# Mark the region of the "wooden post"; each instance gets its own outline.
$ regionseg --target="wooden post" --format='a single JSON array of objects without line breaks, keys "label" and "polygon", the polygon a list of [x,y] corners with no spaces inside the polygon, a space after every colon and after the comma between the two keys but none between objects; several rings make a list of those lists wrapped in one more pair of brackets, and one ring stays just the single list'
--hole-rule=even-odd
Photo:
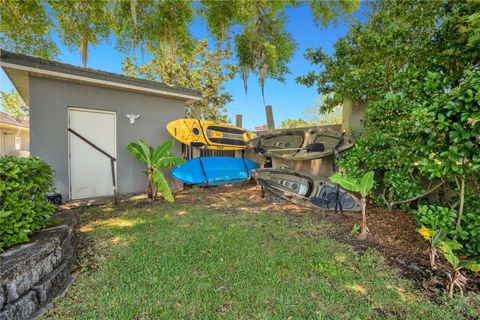
[{"label": "wooden post", "polygon": [[[236,115],[236,119],[235,126],[242,128],[242,114],[238,114]],[[235,151],[235,158],[243,158],[244,156],[244,151],[237,151],[239,150]]]},{"label": "wooden post", "polygon": [[266,105],[265,108],[267,123],[268,130],[269,132],[275,130],[275,126],[274,121],[272,107],[271,105]]},{"label": "wooden post", "polygon": [[191,157],[193,158],[197,158],[201,156],[201,150],[199,148],[191,147],[192,148]]},{"label": "wooden post", "polygon": [[[198,119],[200,122],[201,115],[201,111],[199,106],[194,106],[193,111],[193,117],[194,119]],[[190,146],[191,150],[191,158],[196,158],[201,156],[201,152],[200,149],[196,148]]]},{"label": "wooden post", "polygon": [[200,119],[201,117],[201,111],[199,106],[194,106],[193,109],[193,118],[196,119]]},{"label": "wooden post", "polygon": [[234,124],[238,127],[242,128],[242,116],[241,114],[237,114],[236,117],[236,124]]},{"label": "wooden post", "polygon": [[351,130],[351,123],[352,109],[353,105],[351,100],[346,98],[343,102],[343,106],[342,125],[342,132],[344,132],[348,135],[350,134]]}]

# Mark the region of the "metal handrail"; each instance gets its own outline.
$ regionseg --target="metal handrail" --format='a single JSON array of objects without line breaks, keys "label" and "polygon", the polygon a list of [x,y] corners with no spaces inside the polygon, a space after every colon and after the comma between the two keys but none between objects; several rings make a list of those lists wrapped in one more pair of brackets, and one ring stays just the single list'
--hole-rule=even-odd
[{"label": "metal handrail", "polygon": [[92,147],[110,159],[111,166],[112,180],[113,189],[114,197],[114,203],[118,203],[117,189],[115,175],[115,166],[114,164],[117,159],[106,152],[92,142],[87,139],[77,132],[70,128],[67,129],[67,130]]},{"label": "metal handrail", "polygon": [[85,142],[106,156],[110,159],[116,161],[116,158],[115,158],[97,146],[86,138],[81,135],[77,132],[70,128],[68,128],[68,131],[72,133]]}]

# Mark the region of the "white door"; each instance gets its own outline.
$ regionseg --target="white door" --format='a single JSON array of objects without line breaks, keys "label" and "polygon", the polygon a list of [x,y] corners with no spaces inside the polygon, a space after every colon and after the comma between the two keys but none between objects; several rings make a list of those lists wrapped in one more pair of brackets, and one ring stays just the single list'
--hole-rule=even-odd
[{"label": "white door", "polygon": [[[69,132],[69,148],[70,156],[69,160],[70,176],[70,195],[71,199],[76,199],[89,198],[113,195],[113,187],[111,167],[111,163],[109,158],[71,132]],[[75,108],[69,108],[69,128],[73,130],[116,159],[116,116],[114,112],[110,112]]]}]

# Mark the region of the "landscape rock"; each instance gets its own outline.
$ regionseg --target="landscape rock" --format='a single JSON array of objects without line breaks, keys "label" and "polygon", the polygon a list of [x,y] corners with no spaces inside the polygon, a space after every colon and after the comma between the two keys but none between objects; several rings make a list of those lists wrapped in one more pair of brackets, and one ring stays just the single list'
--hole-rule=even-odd
[{"label": "landscape rock", "polygon": [[19,320],[30,319],[31,315],[38,309],[38,301],[36,293],[34,291],[30,291],[24,295],[11,304],[7,304],[5,308],[0,311],[0,320]]},{"label": "landscape rock", "polygon": [[51,220],[55,226],[39,231],[32,236],[30,243],[18,245],[0,254],[0,320],[8,319],[17,320],[30,319],[35,312],[49,304],[55,297],[63,292],[70,282],[70,274],[75,258],[75,238],[73,230],[76,220],[74,212],[55,214]]}]

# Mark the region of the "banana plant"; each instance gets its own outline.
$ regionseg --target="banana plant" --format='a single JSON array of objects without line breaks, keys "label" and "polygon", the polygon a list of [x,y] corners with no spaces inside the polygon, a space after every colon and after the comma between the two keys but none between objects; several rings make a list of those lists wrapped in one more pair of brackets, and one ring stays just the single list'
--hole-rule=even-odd
[{"label": "banana plant", "polygon": [[462,275],[462,270],[466,269],[475,272],[480,272],[480,262],[473,259],[465,260],[461,260],[456,256],[455,251],[462,248],[462,245],[455,240],[448,241],[444,241],[440,242],[439,247],[450,266],[450,270],[448,274],[448,280],[446,288],[449,297],[453,297],[454,293],[455,287],[458,287],[462,297],[463,295],[468,278],[463,274]]},{"label": "banana plant", "polygon": [[448,239],[444,230],[433,230],[423,226],[418,231],[424,238],[430,242],[430,261],[432,269],[436,269],[435,258],[439,249],[449,264],[448,281],[447,280],[446,290],[449,296],[453,298],[455,287],[457,287],[463,295],[468,278],[461,272],[465,269],[475,272],[480,272],[480,262],[473,259],[465,260],[460,260],[455,253],[455,251],[461,249],[462,245],[455,240]]},{"label": "banana plant", "polygon": [[361,198],[362,206],[362,221],[360,231],[360,237],[364,239],[369,231],[367,226],[366,217],[366,213],[367,197],[373,187],[374,183],[374,171],[370,171],[365,173],[361,179],[359,179],[352,177],[344,176],[340,173],[336,173],[329,177],[329,180],[347,190],[360,194]]},{"label": "banana plant", "polygon": [[423,226],[418,231],[422,236],[425,239],[429,241],[430,245],[429,255],[430,257],[430,265],[433,270],[437,269],[436,262],[436,258],[438,254],[438,248],[442,242],[446,239],[447,233],[443,230],[433,230]]},{"label": "banana plant", "polygon": [[140,139],[138,144],[136,143],[130,143],[127,147],[128,150],[133,157],[147,166],[146,174],[148,178],[146,192],[148,201],[155,201],[158,191],[163,198],[169,202],[173,202],[174,198],[170,189],[168,182],[162,173],[161,168],[177,165],[185,162],[184,160],[171,154],[171,149],[174,144],[174,140],[168,140],[154,148],[146,144],[144,140]]}]

